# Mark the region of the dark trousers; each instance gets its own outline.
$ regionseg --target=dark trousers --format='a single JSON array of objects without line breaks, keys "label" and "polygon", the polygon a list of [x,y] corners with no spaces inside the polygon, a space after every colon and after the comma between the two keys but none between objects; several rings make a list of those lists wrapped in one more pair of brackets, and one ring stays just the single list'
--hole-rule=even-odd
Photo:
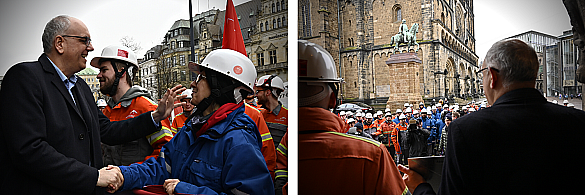
[{"label": "dark trousers", "polygon": [[391,146],[386,146],[386,147],[392,158],[392,160],[395,160],[396,158],[395,153],[396,153],[394,148],[391,144]]},{"label": "dark trousers", "polygon": [[407,165],[408,165],[408,163],[407,159],[409,158],[409,154],[410,150],[408,149],[402,149],[402,154],[398,155],[399,156],[398,159],[398,164]]}]

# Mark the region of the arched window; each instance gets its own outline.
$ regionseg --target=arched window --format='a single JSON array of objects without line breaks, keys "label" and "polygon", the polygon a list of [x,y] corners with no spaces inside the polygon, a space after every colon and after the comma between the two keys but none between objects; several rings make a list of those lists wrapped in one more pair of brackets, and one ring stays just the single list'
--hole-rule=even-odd
[{"label": "arched window", "polygon": [[265,23],[266,32],[267,31],[269,30],[269,24],[267,20]]},{"label": "arched window", "polygon": [[281,9],[280,8],[280,2],[276,2],[276,9],[278,13]]},{"label": "arched window", "polygon": [[262,22],[260,24],[260,28],[261,32],[264,31],[264,26]]},{"label": "arched window", "polygon": [[276,21],[274,18],[273,21],[272,28],[274,28],[272,29],[277,28]]},{"label": "arched window", "polygon": [[282,10],[286,10],[285,2],[286,1],[282,0],[281,3]]},{"label": "arched window", "polygon": [[278,18],[277,19],[278,28],[282,27],[281,24],[281,20],[282,19]]},{"label": "arched window", "polygon": [[287,26],[286,20],[284,16],[282,18],[282,24],[283,26]]},{"label": "arched window", "polygon": [[276,4],[272,3],[272,13],[275,13],[276,11],[275,5]]},{"label": "arched window", "polygon": [[393,8],[393,12],[394,22],[401,22],[402,19],[401,6],[397,4]]}]

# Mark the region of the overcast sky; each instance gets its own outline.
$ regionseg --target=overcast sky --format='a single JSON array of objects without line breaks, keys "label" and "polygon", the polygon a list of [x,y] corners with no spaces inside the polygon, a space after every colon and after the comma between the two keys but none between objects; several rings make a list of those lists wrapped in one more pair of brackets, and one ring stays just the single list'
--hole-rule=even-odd
[{"label": "overcast sky", "polygon": [[[99,55],[104,47],[113,44],[120,44],[119,40],[127,35],[142,45],[142,50],[137,53],[140,58],[148,49],[161,42],[164,35],[176,20],[188,18],[188,0],[126,0],[122,1],[106,0],[91,0],[87,1],[65,0],[15,0],[13,1],[1,1],[0,6],[0,42],[2,46],[0,70],[0,75],[4,75],[9,67],[19,62],[37,60],[42,52],[41,36],[45,25],[50,19],[58,15],[65,14],[78,18],[84,22],[89,29],[95,50],[87,56],[88,62],[95,56]],[[571,28],[567,12],[561,0],[474,0],[474,6],[477,56],[482,60],[491,45],[498,40],[528,31],[533,30],[556,36]],[[214,7],[224,10],[226,1],[220,0],[193,0],[193,13],[200,13]],[[236,6],[250,0],[233,0]],[[291,8],[288,12],[297,11]]]}]

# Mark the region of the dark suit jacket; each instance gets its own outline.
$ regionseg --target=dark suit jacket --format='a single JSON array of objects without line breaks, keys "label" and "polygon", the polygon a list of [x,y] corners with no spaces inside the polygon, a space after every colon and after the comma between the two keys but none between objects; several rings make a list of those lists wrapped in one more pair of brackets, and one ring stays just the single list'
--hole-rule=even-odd
[{"label": "dark suit jacket", "polygon": [[[555,104],[550,103],[534,88],[525,88],[511,91],[498,98],[492,107],[483,109],[455,120],[449,125],[448,143],[439,194],[580,194],[567,192],[582,192],[583,179],[585,171],[584,161],[585,145],[585,112]],[[428,185],[418,187],[414,194],[422,194]]]},{"label": "dark suit jacket", "polygon": [[150,116],[150,112],[130,120],[118,122],[111,122],[98,110],[90,89],[83,79],[78,79],[75,85],[71,90],[75,98],[75,104],[55,69],[44,53],[39,57],[38,61],[21,63],[11,67],[5,75],[0,93],[0,122],[1,126],[0,147],[0,164],[2,168],[0,180],[0,194],[104,194],[103,188],[95,187],[98,177],[98,169],[103,167],[100,142],[114,145],[130,141],[147,135],[157,130]]}]

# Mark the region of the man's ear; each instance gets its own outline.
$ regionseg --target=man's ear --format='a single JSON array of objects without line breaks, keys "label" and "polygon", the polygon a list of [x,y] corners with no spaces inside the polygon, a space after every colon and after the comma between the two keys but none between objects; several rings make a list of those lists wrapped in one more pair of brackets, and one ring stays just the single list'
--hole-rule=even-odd
[{"label": "man's ear", "polygon": [[489,84],[490,88],[494,89],[496,86],[498,79],[499,79],[497,74],[493,74],[496,73],[497,73],[494,69],[490,68],[489,67],[490,74],[488,79],[490,79],[489,82]]},{"label": "man's ear", "polygon": [[329,96],[330,96],[329,102],[328,104],[328,108],[333,109],[331,108],[335,108],[337,102],[337,98],[333,92],[331,92]]},{"label": "man's ear", "polygon": [[54,47],[58,53],[59,54],[63,54],[64,52],[64,38],[61,36],[57,36],[56,38],[55,36],[54,43]]}]

